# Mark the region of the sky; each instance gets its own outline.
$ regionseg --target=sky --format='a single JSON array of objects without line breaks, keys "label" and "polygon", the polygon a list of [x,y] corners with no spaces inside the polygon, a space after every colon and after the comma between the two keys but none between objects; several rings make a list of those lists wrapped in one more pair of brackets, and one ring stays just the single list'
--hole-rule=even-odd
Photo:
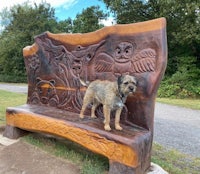
[{"label": "sky", "polygon": [[[104,3],[102,1],[98,0],[45,0],[46,2],[51,4],[51,8],[52,6],[55,10],[55,16],[56,16],[58,20],[63,20],[68,18],[69,17],[73,19],[75,18],[77,13],[81,13],[83,9],[86,9],[87,7],[99,5],[101,10],[105,11],[106,13],[106,7]],[[9,8],[17,4],[21,4],[27,1],[28,0],[0,0],[0,11],[4,8],[6,7]],[[112,25],[113,19],[112,15],[111,17],[109,17],[107,21],[103,21],[104,25],[108,26],[111,25]],[[35,2],[35,3],[39,4],[43,0],[29,0],[30,4]]]}]

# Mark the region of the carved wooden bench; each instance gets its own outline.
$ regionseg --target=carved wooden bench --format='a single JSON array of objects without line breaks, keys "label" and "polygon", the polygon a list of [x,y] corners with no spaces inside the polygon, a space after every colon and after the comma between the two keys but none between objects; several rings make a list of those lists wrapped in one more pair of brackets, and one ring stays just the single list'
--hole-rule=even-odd
[{"label": "carved wooden bench", "polygon": [[[106,156],[109,160],[110,165],[109,174],[143,174],[150,167],[153,132],[154,108],[156,95],[159,84],[165,71],[167,59],[166,22],[164,18],[161,18],[153,20],[134,24],[118,25],[107,27],[94,32],[83,34],[54,34],[47,32],[35,37],[35,43],[31,46],[26,47],[23,51],[28,79],[28,93],[27,104],[20,106],[7,108],[6,115],[7,124],[4,135],[10,138],[16,138],[22,135],[26,131],[39,132],[51,134],[63,137],[71,140],[96,153]],[[96,79],[105,79],[113,81],[121,74],[128,74],[136,76],[138,82],[136,93],[128,98],[122,113],[121,118],[123,130],[119,131],[113,129],[109,132],[104,130],[102,109],[101,105],[97,110],[98,119],[92,119],[87,115],[84,120],[79,119],[79,115],[82,104],[82,100],[86,89],[79,83],[79,77],[85,80],[92,81]],[[90,116],[90,107],[85,114]],[[114,128],[113,123],[110,128]]]}]

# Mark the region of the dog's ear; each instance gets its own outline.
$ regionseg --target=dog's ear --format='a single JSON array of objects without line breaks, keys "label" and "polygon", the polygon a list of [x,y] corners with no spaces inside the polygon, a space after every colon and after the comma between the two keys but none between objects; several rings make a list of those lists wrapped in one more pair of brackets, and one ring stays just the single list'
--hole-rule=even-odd
[{"label": "dog's ear", "polygon": [[124,76],[123,78],[122,74],[121,76],[119,76],[117,80],[118,86],[120,86],[122,84]]}]

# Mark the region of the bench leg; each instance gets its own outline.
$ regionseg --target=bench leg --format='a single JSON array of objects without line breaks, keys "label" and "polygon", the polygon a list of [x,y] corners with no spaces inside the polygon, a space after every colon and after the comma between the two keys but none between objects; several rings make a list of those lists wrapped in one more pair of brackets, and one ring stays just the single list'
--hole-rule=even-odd
[{"label": "bench leg", "polygon": [[109,162],[109,174],[139,174],[136,170],[136,169],[130,167],[117,162],[115,162],[111,160]]},{"label": "bench leg", "polygon": [[19,128],[8,125],[7,124],[3,133],[3,136],[11,139],[18,139],[18,138],[23,136],[27,134],[28,132],[24,130],[20,129]]}]

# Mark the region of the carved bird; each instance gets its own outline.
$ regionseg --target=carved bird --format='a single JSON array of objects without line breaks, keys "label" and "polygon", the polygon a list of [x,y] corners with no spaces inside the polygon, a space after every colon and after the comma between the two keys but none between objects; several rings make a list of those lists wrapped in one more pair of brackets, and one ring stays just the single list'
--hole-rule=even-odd
[{"label": "carved bird", "polygon": [[140,73],[153,71],[155,70],[156,58],[156,51],[151,48],[147,48],[136,52],[133,47],[132,43],[126,42],[122,42],[117,45],[117,46],[113,52],[113,54],[111,57],[109,54],[105,53],[101,53],[97,56],[95,64],[95,68],[96,72],[114,72],[115,75],[127,74],[131,72],[132,73]]}]

